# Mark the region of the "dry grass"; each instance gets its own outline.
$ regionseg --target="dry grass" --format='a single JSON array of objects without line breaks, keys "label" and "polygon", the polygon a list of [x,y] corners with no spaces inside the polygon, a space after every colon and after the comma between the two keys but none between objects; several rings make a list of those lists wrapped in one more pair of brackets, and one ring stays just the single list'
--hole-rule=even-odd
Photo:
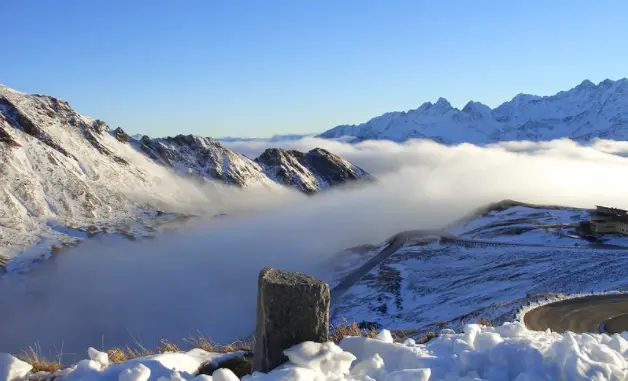
[{"label": "dry grass", "polygon": [[377,331],[373,328],[369,329],[361,329],[358,324],[355,320],[352,324],[346,324],[338,326],[332,328],[330,335],[330,340],[337,344],[341,341],[346,337],[351,336],[359,336],[364,337],[373,338],[377,335]]},{"label": "dry grass", "polygon": [[492,322],[490,320],[483,318],[485,317],[480,317],[480,318],[477,323],[479,325],[487,327],[492,327],[494,326]]},{"label": "dry grass", "polygon": [[164,338],[160,340],[160,344],[156,351],[159,353],[176,352],[180,352],[181,350],[177,345],[168,341],[168,340]]},{"label": "dry grass", "polygon": [[420,340],[417,341],[418,344],[425,344],[438,336],[435,332],[431,331],[428,331]]},{"label": "dry grass", "polygon": [[44,357],[41,353],[41,349],[39,345],[35,343],[35,347],[32,346],[25,350],[21,356],[17,356],[33,366],[32,372],[37,372],[41,371],[48,372],[53,372],[62,369],[62,365],[60,361],[61,355],[58,356],[59,360],[55,361],[52,361]]},{"label": "dry grass", "polygon": [[252,352],[255,344],[254,340],[247,341],[245,340],[238,340],[233,342],[229,344],[223,345],[218,344],[204,336],[200,334],[199,335],[186,338],[183,340],[187,343],[193,348],[198,348],[204,350],[208,352],[223,353],[229,353],[239,351]]},{"label": "dry grass", "polygon": [[0,268],[4,268],[9,263],[10,259],[9,257],[4,255],[0,255]]},{"label": "dry grass", "polygon": [[132,348],[128,346],[123,348],[121,347],[116,347],[108,350],[107,352],[110,362],[115,363],[123,362],[125,361],[134,359],[139,357],[143,357],[155,354],[156,353],[152,351],[143,347]]}]

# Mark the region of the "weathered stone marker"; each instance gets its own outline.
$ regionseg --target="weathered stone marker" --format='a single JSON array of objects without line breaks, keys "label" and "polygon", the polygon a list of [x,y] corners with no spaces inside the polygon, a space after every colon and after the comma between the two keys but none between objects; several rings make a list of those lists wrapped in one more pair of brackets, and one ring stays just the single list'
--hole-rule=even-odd
[{"label": "weathered stone marker", "polygon": [[265,268],[259,273],[257,312],[256,337],[253,371],[268,372],[288,360],[283,354],[284,350],[305,341],[324,342],[328,341],[329,322],[330,293],[328,284],[303,273],[283,271],[271,268]]}]

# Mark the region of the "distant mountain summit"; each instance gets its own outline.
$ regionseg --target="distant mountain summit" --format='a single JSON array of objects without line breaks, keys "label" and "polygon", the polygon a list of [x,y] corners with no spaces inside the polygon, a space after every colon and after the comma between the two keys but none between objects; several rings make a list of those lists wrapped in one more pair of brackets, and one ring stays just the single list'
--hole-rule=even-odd
[{"label": "distant mountain summit", "polygon": [[511,140],[521,140],[542,141],[563,138],[568,138],[578,141],[588,141],[595,138],[602,138],[618,140],[628,140],[628,80],[624,78],[617,81],[605,80],[596,85],[587,79],[569,91],[563,91],[551,96],[541,96],[521,94],[493,109],[481,103],[471,101],[461,110],[453,107],[446,99],[441,98],[434,104],[427,102],[416,109],[405,112],[390,112],[374,118],[363,124],[337,126],[317,136],[323,138],[334,139],[350,137],[347,141],[356,142],[372,139],[382,139],[400,142],[415,138],[424,138],[447,144],[469,143],[482,144]]}]

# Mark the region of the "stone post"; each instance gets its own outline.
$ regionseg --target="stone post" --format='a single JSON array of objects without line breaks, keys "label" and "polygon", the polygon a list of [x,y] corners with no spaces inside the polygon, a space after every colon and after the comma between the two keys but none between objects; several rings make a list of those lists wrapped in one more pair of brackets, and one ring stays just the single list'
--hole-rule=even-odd
[{"label": "stone post", "polygon": [[328,284],[302,273],[283,271],[271,268],[264,268],[259,275],[257,309],[256,336],[253,371],[268,372],[288,360],[283,353],[284,350],[305,341],[328,342],[329,324],[330,293]]}]

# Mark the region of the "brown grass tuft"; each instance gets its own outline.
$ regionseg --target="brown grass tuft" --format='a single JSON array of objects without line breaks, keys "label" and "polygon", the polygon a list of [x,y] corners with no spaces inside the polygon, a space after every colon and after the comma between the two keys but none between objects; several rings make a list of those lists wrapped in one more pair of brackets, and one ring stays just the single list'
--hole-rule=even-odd
[{"label": "brown grass tuft", "polygon": [[25,350],[21,356],[19,356],[22,360],[28,363],[33,366],[32,372],[34,373],[42,371],[47,372],[54,372],[58,370],[62,369],[62,364],[58,361],[52,361],[44,357],[41,353],[41,349],[38,343],[34,347],[32,346]]},{"label": "brown grass tuft", "polygon": [[485,317],[480,317],[480,318],[477,323],[479,325],[487,327],[492,327],[494,326],[492,322],[490,320],[483,318]]},{"label": "brown grass tuft", "polygon": [[109,359],[110,363],[118,363],[126,361],[128,358],[126,353],[124,349],[116,347],[116,348],[109,349],[107,352]]},{"label": "brown grass tuft", "polygon": [[359,336],[364,337],[373,338],[377,335],[377,331],[374,329],[360,329],[358,323],[354,321],[352,324],[346,324],[338,326],[332,328],[330,335],[330,340],[337,344],[341,341],[346,337],[351,336]]},{"label": "brown grass tuft", "polygon": [[221,345],[216,343],[210,339],[200,334],[196,336],[190,336],[183,340],[186,342],[193,348],[198,348],[204,350],[208,352],[223,353],[229,353],[239,351],[252,352],[254,347],[254,340],[247,341],[243,340],[238,340],[226,345]]},{"label": "brown grass tuft", "polygon": [[245,341],[241,340],[237,340],[229,344],[221,346],[219,346],[219,352],[224,353],[228,353],[232,352],[241,351],[252,352],[255,345],[255,340]]},{"label": "brown grass tuft", "polygon": [[107,352],[109,359],[111,363],[117,363],[141,357],[149,356],[155,354],[154,352],[141,346],[136,349],[127,346],[124,348],[118,347],[110,349]]},{"label": "brown grass tuft", "polygon": [[183,340],[194,348],[201,349],[208,352],[216,352],[215,349],[218,346],[214,342],[204,336],[199,334],[198,336],[191,336]]},{"label": "brown grass tuft", "polygon": [[438,336],[435,332],[431,331],[429,331],[416,343],[421,344],[425,344]]},{"label": "brown grass tuft", "polygon": [[180,352],[181,350],[177,345],[168,341],[168,340],[164,338],[160,340],[160,344],[157,350],[158,353],[175,352]]},{"label": "brown grass tuft", "polygon": [[9,263],[10,259],[9,257],[4,255],[0,255],[0,268],[4,268]]}]

